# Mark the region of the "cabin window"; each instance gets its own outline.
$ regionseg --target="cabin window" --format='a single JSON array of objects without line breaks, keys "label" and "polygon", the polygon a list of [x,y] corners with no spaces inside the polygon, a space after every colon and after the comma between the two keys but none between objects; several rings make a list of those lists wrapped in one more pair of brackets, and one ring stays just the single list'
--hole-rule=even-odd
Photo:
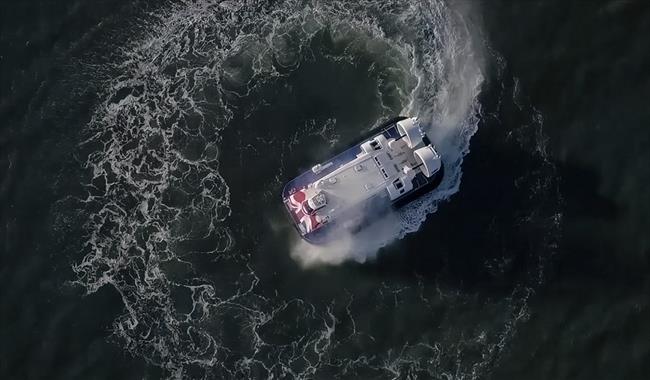
[{"label": "cabin window", "polygon": [[381,171],[384,177],[387,178],[388,178],[388,174],[386,172],[384,168],[381,168]]},{"label": "cabin window", "polygon": [[378,157],[374,157],[374,159],[377,165],[380,167],[382,166],[381,162],[379,161]]}]

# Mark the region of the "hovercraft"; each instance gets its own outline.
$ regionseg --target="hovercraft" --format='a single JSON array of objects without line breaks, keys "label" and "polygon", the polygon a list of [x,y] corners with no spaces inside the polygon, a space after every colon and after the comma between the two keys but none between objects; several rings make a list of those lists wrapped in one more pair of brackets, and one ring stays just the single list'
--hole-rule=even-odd
[{"label": "hovercraft", "polygon": [[302,238],[313,244],[323,244],[337,237],[336,232],[342,230],[350,232],[358,231],[390,208],[400,207],[434,189],[440,184],[444,169],[441,157],[419,124],[418,119],[401,116],[391,119],[373,130],[360,142],[328,160],[315,165],[311,169],[288,182],[284,187],[282,194],[283,202],[293,224]]}]

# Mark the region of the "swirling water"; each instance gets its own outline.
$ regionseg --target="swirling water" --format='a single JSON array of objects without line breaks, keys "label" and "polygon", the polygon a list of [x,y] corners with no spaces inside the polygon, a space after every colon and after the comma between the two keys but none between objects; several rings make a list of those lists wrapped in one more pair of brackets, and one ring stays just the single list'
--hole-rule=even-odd
[{"label": "swirling water", "polygon": [[[51,199],[48,236],[63,255],[57,288],[80,302],[108,297],[111,301],[98,311],[105,327],[96,338],[148,367],[155,377],[190,378],[486,378],[501,364],[520,326],[530,320],[530,300],[546,284],[549,263],[558,249],[563,216],[558,169],[547,151],[548,141],[543,113],[533,106],[505,58],[492,45],[481,21],[482,5],[439,1],[204,1],[136,4],[122,11],[128,20],[113,20],[107,31],[81,37],[76,48],[62,54],[61,80],[45,84],[28,108],[63,125],[69,120],[79,129],[60,132]],[[299,241],[285,219],[278,195],[285,180],[341,149],[379,121],[399,113],[419,116],[445,159],[446,175],[440,188],[386,218],[372,228],[337,245],[316,250]],[[10,169],[16,159],[10,153],[6,159]],[[98,318],[91,310],[83,315]]]}]

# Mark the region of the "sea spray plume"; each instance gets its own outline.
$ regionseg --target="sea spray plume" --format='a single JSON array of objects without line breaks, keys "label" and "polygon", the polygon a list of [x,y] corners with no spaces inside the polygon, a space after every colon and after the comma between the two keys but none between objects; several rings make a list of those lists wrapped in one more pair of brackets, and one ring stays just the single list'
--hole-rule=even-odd
[{"label": "sea spray plume", "polygon": [[[445,200],[458,191],[461,182],[463,157],[469,152],[471,138],[477,130],[481,109],[478,97],[484,80],[484,68],[483,47],[477,40],[475,28],[468,20],[471,9],[452,9],[445,7],[429,7],[423,15],[415,13],[416,17],[430,18],[433,22],[420,22],[416,36],[422,42],[414,44],[414,60],[412,69],[418,79],[418,85],[411,94],[409,103],[404,113],[417,115],[426,132],[442,156],[446,171],[441,185],[434,191],[406,206],[399,212],[402,222],[399,236],[416,231],[429,213],[435,212],[440,201]],[[432,48],[421,49],[424,45]]]},{"label": "sea spray plume", "polygon": [[360,225],[349,228],[343,227],[333,229],[328,237],[328,243],[318,245],[309,243],[301,239],[295,239],[292,244],[291,254],[303,267],[310,267],[320,264],[338,265],[348,260],[352,260],[362,263],[375,257],[379,248],[385,246],[395,239],[395,229],[400,223],[399,215],[393,210],[389,203],[375,207],[365,207],[357,211],[354,215],[346,214],[346,217],[355,218],[362,221]]}]

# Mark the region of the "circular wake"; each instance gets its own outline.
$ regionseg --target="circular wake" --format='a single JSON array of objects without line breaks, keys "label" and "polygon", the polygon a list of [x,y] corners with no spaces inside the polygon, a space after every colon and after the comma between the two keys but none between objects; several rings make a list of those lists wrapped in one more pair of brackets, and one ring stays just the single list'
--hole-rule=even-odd
[{"label": "circular wake", "polygon": [[[301,107],[281,104],[285,93],[296,104],[304,93],[299,83],[326,83],[324,70],[310,71],[317,61],[355,74],[350,76],[373,87],[372,120],[399,113],[418,116],[445,160],[446,173],[440,188],[388,217],[363,234],[319,252],[300,246],[289,249],[301,263],[364,261],[382,247],[417,230],[439,203],[459,191],[462,164],[482,114],[479,98],[484,79],[482,53],[462,12],[440,1],[393,1],[345,2],[190,1],[170,4],[166,10],[143,17],[147,32],[120,51],[121,61],[113,64],[118,75],[104,84],[106,92],[89,125],[82,149],[89,152],[85,165],[92,174],[82,206],[90,213],[85,257],[74,268],[78,282],[89,294],[108,284],[121,295],[125,308],[112,327],[113,337],[130,353],[166,370],[170,376],[217,378],[283,377],[470,378],[482,376],[497,359],[518,322],[526,318],[526,301],[532,291],[527,281],[519,281],[504,294],[486,303],[475,293],[468,294],[436,281],[371,283],[369,292],[361,278],[351,282],[343,271],[333,274],[314,273],[260,259],[280,250],[280,262],[288,249],[266,234],[264,203],[278,202],[280,184],[298,168],[291,157],[310,157],[302,146],[317,140],[328,148],[362,131],[338,126],[355,124],[330,114],[310,117],[297,129],[281,130],[262,116],[272,107]],[[422,326],[433,326],[425,333],[406,330],[396,336],[384,336],[382,315],[421,315]],[[264,166],[251,185],[240,173]],[[471,317],[482,306],[491,309],[482,321]],[[506,266],[498,257],[488,262],[499,271]],[[541,120],[522,132],[541,127]],[[323,283],[337,284],[325,290]],[[444,317],[449,312],[459,319]]]}]

